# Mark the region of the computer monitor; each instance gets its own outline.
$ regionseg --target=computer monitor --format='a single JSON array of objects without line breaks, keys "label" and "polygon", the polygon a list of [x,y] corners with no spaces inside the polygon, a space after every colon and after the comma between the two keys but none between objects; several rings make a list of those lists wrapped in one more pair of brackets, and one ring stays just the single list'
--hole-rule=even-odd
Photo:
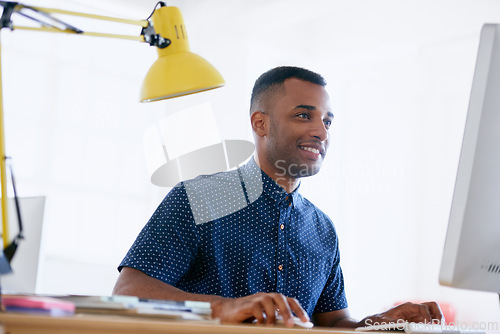
[{"label": "computer monitor", "polygon": [[440,271],[440,284],[460,288],[495,292],[500,294],[500,24],[485,24],[482,29],[468,112],[462,146],[443,256]]},{"label": "computer monitor", "polygon": [[[19,245],[11,263],[12,273],[5,274],[1,276],[0,281],[2,293],[13,293],[32,294],[38,292],[40,265],[42,235],[43,233],[43,221],[45,202],[45,197],[19,197],[19,203],[23,226],[24,239],[19,241]],[[9,215],[9,233],[11,237],[17,235],[18,230],[18,222],[13,199],[9,199],[8,203]]]}]

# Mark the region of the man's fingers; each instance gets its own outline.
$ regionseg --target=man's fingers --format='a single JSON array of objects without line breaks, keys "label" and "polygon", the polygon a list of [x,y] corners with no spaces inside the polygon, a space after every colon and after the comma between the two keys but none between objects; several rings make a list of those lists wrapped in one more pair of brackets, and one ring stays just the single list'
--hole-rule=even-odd
[{"label": "man's fingers", "polygon": [[394,322],[403,320],[406,321],[419,323],[422,322],[422,323],[427,322],[427,323],[431,322],[431,314],[430,310],[428,306],[423,304],[407,303],[398,306],[381,314],[390,322]]},{"label": "man's fingers", "polygon": [[440,322],[444,320],[444,318],[441,310],[439,304],[438,304],[435,302],[426,302],[422,304],[426,305],[429,309],[430,315],[433,321],[433,319],[441,321]]},{"label": "man's fingers", "polygon": [[276,311],[278,311],[282,318],[286,327],[293,327],[295,324],[292,311],[303,321],[309,321],[309,317],[295,298],[288,298],[278,293],[259,293],[254,295],[238,298],[225,300],[219,312],[222,323],[238,322],[247,321],[253,319],[259,324],[274,324],[276,320]]},{"label": "man's fingers", "polygon": [[427,303],[416,304],[412,304],[416,307],[418,307],[418,310],[415,315],[417,317],[414,319],[411,321],[417,322],[432,323],[437,321],[440,322],[443,317],[440,308],[438,304],[434,302],[425,302]]},{"label": "man's fingers", "polygon": [[264,323],[266,319],[262,310],[262,305],[259,303],[254,303],[251,308],[251,312],[253,316],[258,324],[262,324]]},{"label": "man's fingers", "polygon": [[298,301],[294,298],[288,298],[288,303],[290,306],[291,310],[295,313],[297,317],[299,317],[301,321],[306,322],[310,321],[309,317]]},{"label": "man's fingers", "polygon": [[276,320],[276,309],[277,307],[273,298],[268,295],[264,295],[262,300],[261,302],[261,306],[263,309],[266,315],[266,324],[274,324]]},{"label": "man's fingers", "polygon": [[279,310],[279,314],[282,316],[285,326],[289,327],[293,327],[294,326],[293,315],[289,304],[287,300],[283,295],[279,294],[272,294],[274,301],[277,306]]},{"label": "man's fingers", "polygon": [[419,321],[419,322],[424,322],[430,323],[432,319],[431,318],[431,314],[427,305],[421,304],[417,304],[418,308],[419,306],[420,316],[422,317]]},{"label": "man's fingers", "polygon": [[406,303],[399,306],[401,310],[403,316],[398,316],[396,317],[407,321],[419,323],[430,322],[431,318],[428,306],[421,304],[410,303]]},{"label": "man's fingers", "polygon": [[424,322],[431,323],[436,322],[436,319],[439,323],[443,318],[442,313],[438,304],[434,302],[427,302],[419,304],[414,304],[419,307],[419,313],[420,319],[417,319],[416,322]]},{"label": "man's fingers", "polygon": [[408,302],[395,307],[369,319],[377,319],[376,321],[390,322],[405,321],[419,323],[431,323],[444,320],[439,305],[434,302],[429,302],[418,304]]}]

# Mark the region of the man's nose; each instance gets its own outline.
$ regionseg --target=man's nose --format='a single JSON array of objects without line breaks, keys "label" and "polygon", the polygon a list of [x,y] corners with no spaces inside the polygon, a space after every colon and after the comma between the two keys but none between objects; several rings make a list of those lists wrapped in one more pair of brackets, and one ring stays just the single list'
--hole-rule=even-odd
[{"label": "man's nose", "polygon": [[318,120],[313,123],[311,129],[311,136],[316,138],[320,140],[321,141],[325,141],[328,137],[329,134],[327,129],[323,121],[324,120]]}]

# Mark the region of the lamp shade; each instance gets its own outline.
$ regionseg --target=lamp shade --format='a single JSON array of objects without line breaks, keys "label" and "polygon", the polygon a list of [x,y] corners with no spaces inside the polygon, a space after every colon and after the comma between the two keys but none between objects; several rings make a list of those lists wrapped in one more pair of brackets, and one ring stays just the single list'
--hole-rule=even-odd
[{"label": "lamp shade", "polygon": [[220,87],[224,85],[224,80],[219,72],[205,59],[194,53],[190,52],[188,39],[181,12],[177,7],[165,6],[159,8],[153,13],[152,20],[155,30],[161,37],[171,40],[170,45],[162,49],[158,47],[158,58],[149,70],[143,82],[140,97],[140,102],[148,102],[171,98],[195,93]]}]

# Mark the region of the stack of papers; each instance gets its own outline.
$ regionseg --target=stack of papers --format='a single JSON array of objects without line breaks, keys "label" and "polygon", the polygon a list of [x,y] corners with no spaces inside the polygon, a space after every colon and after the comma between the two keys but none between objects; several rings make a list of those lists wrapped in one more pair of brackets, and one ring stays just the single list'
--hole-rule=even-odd
[{"label": "stack of papers", "polygon": [[95,313],[125,315],[150,316],[187,320],[211,320],[211,308],[210,303],[206,302],[190,301],[180,301],[158,300],[141,299],[133,296],[94,296],[74,295],[58,296],[58,300],[74,303],[77,313]]}]

